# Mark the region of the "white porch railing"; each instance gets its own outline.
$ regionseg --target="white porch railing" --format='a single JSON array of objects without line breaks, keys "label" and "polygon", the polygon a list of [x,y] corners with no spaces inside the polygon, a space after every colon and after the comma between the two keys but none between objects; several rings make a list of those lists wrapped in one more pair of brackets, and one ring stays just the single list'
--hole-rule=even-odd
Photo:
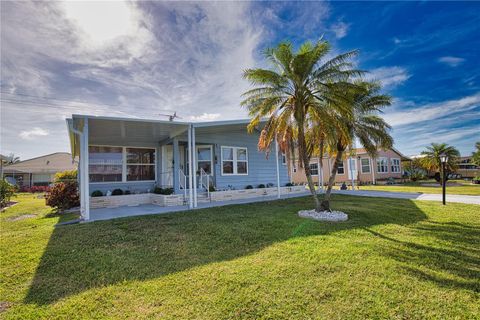
[{"label": "white porch railing", "polygon": [[187,197],[187,177],[181,168],[178,172],[179,176],[178,178],[179,182],[179,185],[180,189],[183,189],[184,195],[184,199],[188,198]]},{"label": "white porch railing", "polygon": [[208,199],[210,199],[210,175],[206,173],[203,169],[204,168],[200,168],[200,176],[199,183],[200,187],[204,187],[206,190]]}]

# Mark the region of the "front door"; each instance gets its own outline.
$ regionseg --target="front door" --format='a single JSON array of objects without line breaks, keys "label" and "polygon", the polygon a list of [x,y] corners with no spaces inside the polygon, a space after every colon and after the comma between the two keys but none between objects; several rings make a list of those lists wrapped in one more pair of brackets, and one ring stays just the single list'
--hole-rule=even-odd
[{"label": "front door", "polygon": [[199,173],[201,168],[206,173],[210,175],[213,176],[213,155],[212,146],[210,145],[198,145],[199,146],[196,146],[197,169]]},{"label": "front door", "polygon": [[348,161],[348,179],[352,180],[352,176],[354,180],[356,180],[358,175],[357,168],[357,159],[353,158],[349,158]]}]

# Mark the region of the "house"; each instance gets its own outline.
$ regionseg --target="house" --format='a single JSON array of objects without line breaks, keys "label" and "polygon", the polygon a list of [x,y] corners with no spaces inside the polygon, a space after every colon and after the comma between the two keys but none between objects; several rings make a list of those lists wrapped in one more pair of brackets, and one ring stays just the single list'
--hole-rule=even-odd
[{"label": "house", "polygon": [[458,163],[458,168],[455,170],[455,174],[460,175],[461,178],[466,178],[471,179],[480,176],[480,167],[472,163],[472,156],[463,156],[459,158]]},{"label": "house", "polygon": [[49,154],[18,162],[13,164],[4,166],[2,169],[4,178],[11,183],[21,187],[46,186],[50,184],[54,181],[54,177],[57,172],[76,169],[77,163],[72,158],[72,154],[65,152],[57,152],[55,153]]},{"label": "house", "polygon": [[[393,148],[388,150],[379,150],[377,156],[373,159],[363,148],[357,148],[352,154],[352,158],[347,152],[341,164],[338,168],[335,180],[336,185],[345,182],[348,184],[355,183],[371,184],[384,183],[390,179],[401,179],[403,174],[402,161],[409,161],[410,159],[402,154],[397,150]],[[318,158],[312,158],[310,162],[310,168],[315,184],[327,184],[330,177],[331,169],[334,162],[334,158],[325,156],[322,160],[322,166],[323,170],[319,170],[320,162]],[[291,167],[292,172],[291,174],[293,183],[307,183],[304,169],[300,166],[297,160]]]},{"label": "house", "polygon": [[[260,132],[257,130],[250,134],[246,128],[250,120],[240,120],[205,122],[198,123],[127,118],[101,117],[85,115],[73,115],[67,122],[70,139],[72,156],[79,156],[79,165],[81,212],[83,219],[90,220],[90,209],[131,205],[153,204],[161,206],[171,206],[186,205],[190,208],[195,208],[201,201],[220,201],[258,196],[281,194],[293,191],[290,187],[284,187],[290,180],[287,165],[281,163],[281,154],[272,152],[268,158],[265,153],[258,151],[257,145]],[[153,194],[154,188],[173,189],[173,193]],[[118,196],[109,196],[116,188],[128,195]],[[95,190],[95,195],[103,195],[99,197],[90,197]],[[256,188],[262,184],[269,188]]]}]

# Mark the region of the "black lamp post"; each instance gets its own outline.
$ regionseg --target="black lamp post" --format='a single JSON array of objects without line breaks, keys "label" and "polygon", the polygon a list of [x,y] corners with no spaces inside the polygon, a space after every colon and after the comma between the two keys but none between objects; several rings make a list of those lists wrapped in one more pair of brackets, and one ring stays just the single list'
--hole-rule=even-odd
[{"label": "black lamp post", "polygon": [[442,200],[444,206],[446,203],[446,164],[448,161],[448,157],[446,154],[442,153],[441,155],[440,153],[440,158],[442,170],[441,174],[442,182]]}]

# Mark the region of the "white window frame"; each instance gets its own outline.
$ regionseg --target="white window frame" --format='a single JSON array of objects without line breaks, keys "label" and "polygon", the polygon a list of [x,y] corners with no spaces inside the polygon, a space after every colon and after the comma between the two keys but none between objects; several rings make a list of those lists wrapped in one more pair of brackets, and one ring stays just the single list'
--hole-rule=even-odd
[{"label": "white window frame", "polygon": [[[223,146],[222,146],[220,147],[221,161],[221,175],[224,176],[247,176],[249,173],[249,165],[248,148],[246,147]],[[230,149],[228,148],[233,149],[233,158],[232,160],[228,159],[223,160],[223,149]],[[233,173],[224,173],[223,161],[224,162],[233,162]],[[238,173],[237,170],[238,170],[237,165],[238,162],[246,162],[246,166],[247,172],[245,173]],[[240,149],[244,149],[246,152],[246,160],[238,160],[237,157],[237,150]]]},{"label": "white window frame", "polygon": [[[139,180],[127,181],[127,176],[126,149],[129,148],[146,149],[150,149],[154,150],[155,154],[155,159],[153,164],[139,164],[142,165],[150,165],[154,166],[155,178],[157,175],[157,160],[158,162],[157,153],[157,149],[154,147],[149,147],[127,146],[109,145],[89,144],[89,147],[103,147],[122,148],[122,181],[100,182],[90,182],[90,171],[88,174],[89,184],[103,185],[108,184],[123,184],[151,182],[155,182],[157,179],[151,180]],[[128,165],[135,165],[133,162]],[[91,153],[89,152],[88,156]]]},{"label": "white window frame", "polygon": [[[124,177],[122,177],[122,180],[124,180],[129,183],[134,182],[154,182],[157,180],[134,180],[128,181],[127,178],[128,172],[127,168],[130,164],[132,166],[136,165],[149,166],[153,166],[154,168],[154,177],[156,177],[156,173],[157,169],[156,167],[157,159],[156,148],[142,147],[138,147],[126,146],[128,147],[123,147],[124,157],[124,164],[125,162],[124,169]],[[154,162],[152,163],[147,164],[141,163],[127,163],[127,152],[126,150],[130,148],[131,149],[145,149],[154,150]]]},{"label": "white window frame", "polygon": [[[315,162],[313,162],[309,164],[309,168],[312,164],[313,165],[317,166],[317,174],[315,174],[311,173],[312,176],[318,176],[318,175],[320,171],[319,171],[320,169],[317,163]],[[312,171],[312,170],[310,167],[310,171]]]},{"label": "white window frame", "polygon": [[[391,167],[391,169],[390,167],[392,173],[401,173],[401,163],[400,158],[392,158],[390,159]],[[394,160],[397,160],[398,162],[398,166],[396,165],[394,165]],[[394,167],[398,167],[398,171],[394,171],[393,168]]]},{"label": "white window frame", "polygon": [[[389,173],[389,162],[387,157],[380,157],[376,159],[377,169],[377,173]],[[386,171],[380,171],[380,167],[386,167]],[[384,165],[381,165],[381,164],[384,160]]]},{"label": "white window frame", "polygon": [[[372,168],[371,167],[371,163],[370,158],[360,158],[360,162],[361,172],[362,174],[366,174],[371,173]],[[366,173],[363,169],[364,165],[362,164],[362,160],[367,160],[368,162],[369,171],[367,172]]]},{"label": "white window frame", "polygon": [[339,166],[338,168],[337,166],[337,171],[336,175],[345,175],[346,170],[345,166],[346,167],[344,162],[343,160],[341,161],[343,169],[343,173],[338,173]]}]

